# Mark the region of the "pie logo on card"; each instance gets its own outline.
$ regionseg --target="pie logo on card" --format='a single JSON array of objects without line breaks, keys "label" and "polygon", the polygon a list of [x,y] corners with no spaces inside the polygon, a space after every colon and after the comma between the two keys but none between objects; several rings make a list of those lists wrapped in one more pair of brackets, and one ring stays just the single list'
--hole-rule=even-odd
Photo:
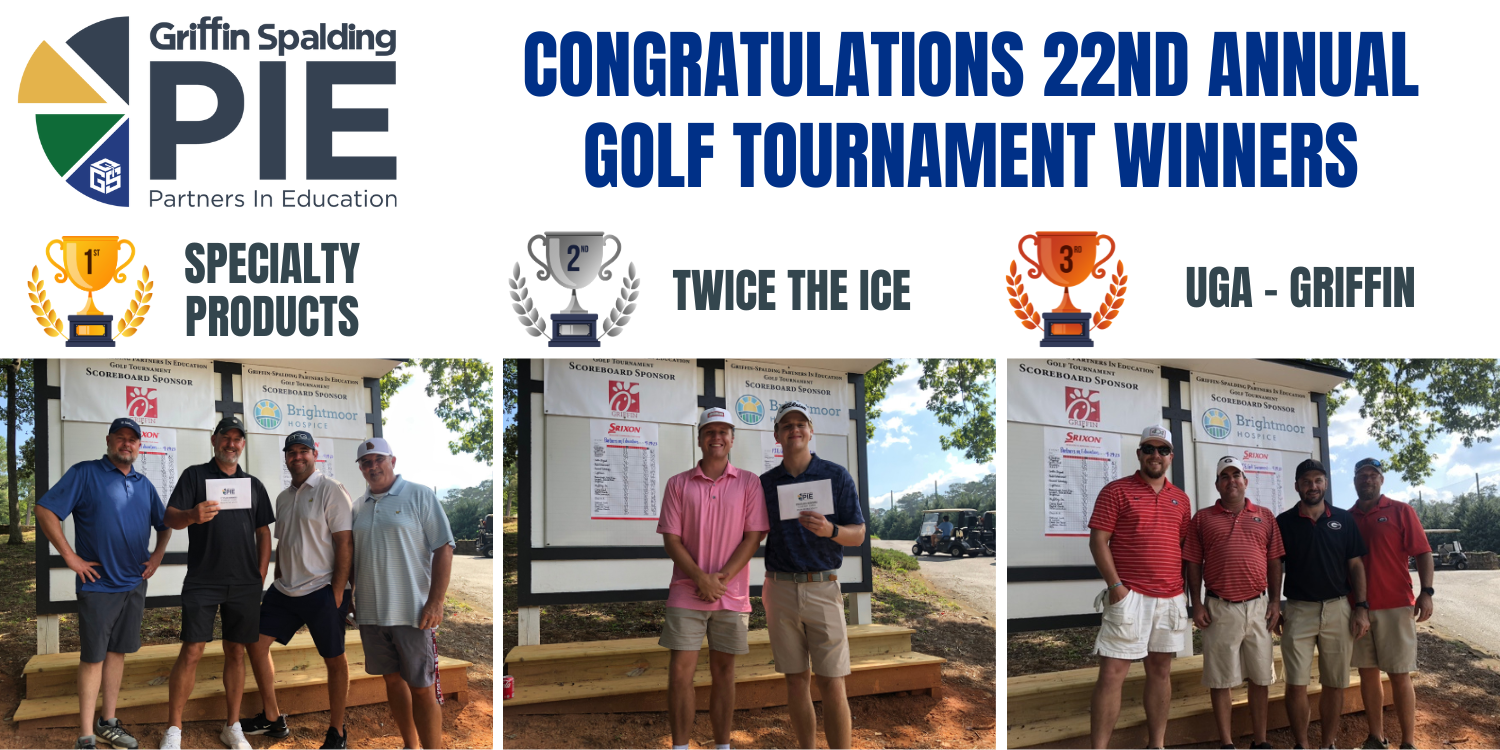
[{"label": "pie logo on card", "polygon": [[126,386],[127,412],[128,416],[137,420],[158,418],[158,401],[156,395],[156,389],[137,386]]},{"label": "pie logo on card", "polygon": [[610,380],[608,388],[609,408],[615,418],[632,418],[628,415],[640,415],[640,383]]},{"label": "pie logo on card", "polygon": [[1066,387],[1065,392],[1065,407],[1069,425],[1081,427],[1098,427],[1101,419],[1101,392],[1094,390],[1089,390],[1079,387]]}]

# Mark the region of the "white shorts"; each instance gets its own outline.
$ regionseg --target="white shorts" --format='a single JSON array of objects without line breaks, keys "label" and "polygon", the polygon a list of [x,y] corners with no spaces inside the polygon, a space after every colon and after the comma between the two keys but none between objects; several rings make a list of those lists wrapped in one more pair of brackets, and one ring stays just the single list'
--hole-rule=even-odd
[{"label": "white shorts", "polygon": [[[1129,660],[1144,659],[1149,652],[1178,653],[1188,644],[1191,621],[1186,612],[1186,594],[1165,598],[1151,597],[1131,590],[1119,603],[1103,605],[1102,622],[1094,653],[1103,656]],[[1108,602],[1107,592],[1104,601]]]}]

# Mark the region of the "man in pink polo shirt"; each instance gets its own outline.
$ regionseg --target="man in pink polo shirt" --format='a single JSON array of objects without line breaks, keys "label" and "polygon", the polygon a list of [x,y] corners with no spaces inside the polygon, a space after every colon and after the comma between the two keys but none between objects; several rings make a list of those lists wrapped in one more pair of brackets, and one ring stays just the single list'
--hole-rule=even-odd
[{"label": "man in pink polo shirt", "polygon": [[748,564],[770,527],[759,476],[729,464],[729,454],[734,442],[734,426],[725,408],[705,408],[698,423],[698,444],[703,457],[694,469],[673,476],[667,483],[657,530],[674,565],[660,645],[671,650],[669,673],[668,706],[674,748],[687,748],[695,713],[694,673],[705,634],[710,647],[709,663],[712,680],[710,712],[717,748],[728,749],[735,703],[734,655],[748,653],[747,633],[750,610]]}]

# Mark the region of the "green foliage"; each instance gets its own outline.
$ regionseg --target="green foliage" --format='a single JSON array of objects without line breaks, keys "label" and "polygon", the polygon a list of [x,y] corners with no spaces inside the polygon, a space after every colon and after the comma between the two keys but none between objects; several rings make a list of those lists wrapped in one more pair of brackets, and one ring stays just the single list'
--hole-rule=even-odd
[{"label": "green foliage", "polygon": [[917,570],[920,566],[919,562],[911,556],[900,551],[872,547],[872,566],[888,570]]},{"label": "green foliage", "polygon": [[404,362],[383,376],[380,382],[380,393],[382,417],[382,424],[386,423],[387,419],[386,414],[390,407],[391,399],[399,389],[407,384],[412,378],[414,373],[406,367],[408,363]]},{"label": "green foliage", "polygon": [[995,361],[991,359],[922,359],[923,374],[919,380],[919,388],[934,391],[926,406],[942,425],[953,430],[938,437],[943,450],[960,449],[974,463],[983,464],[991,461],[996,445],[993,386],[995,379]]},{"label": "green foliage", "polygon": [[[514,422],[519,396],[519,378],[516,360],[502,360],[503,378],[502,403],[505,420],[503,439],[503,466],[508,471],[513,470],[518,459],[520,438],[518,425]],[[507,481],[506,497],[510,499],[509,481]]]},{"label": "green foliage", "polygon": [[936,508],[973,508],[981,513],[996,509],[996,475],[992,473],[978,481],[951,485],[946,492],[936,495],[925,495],[918,493],[910,493],[898,499],[895,508],[880,514],[869,522],[869,531],[883,539],[894,540],[914,540],[919,532],[924,510]]},{"label": "green foliage", "polygon": [[504,512],[504,516],[515,516],[517,512],[517,496],[519,491],[518,476],[518,469],[514,462],[503,466],[503,475],[504,479],[502,495]]},{"label": "green foliage", "polygon": [[8,543],[14,545],[23,544],[21,522],[24,517],[22,501],[23,484],[35,484],[28,481],[32,474],[34,446],[30,440],[22,451],[28,460],[19,463],[15,441],[18,425],[34,420],[35,387],[34,361],[26,359],[0,359],[0,391],[5,394],[3,418],[7,426],[4,470],[7,480],[4,494],[7,519],[12,522]]},{"label": "green foliage", "polygon": [[430,377],[425,391],[428,396],[437,396],[441,399],[435,412],[450,432],[461,433],[458,440],[449,442],[448,447],[453,454],[471,453],[477,462],[493,465],[492,365],[477,359],[421,359],[418,366]]},{"label": "green foliage", "polygon": [[1477,442],[1490,442],[1487,434],[1500,428],[1500,361],[1489,359],[1408,360],[1391,359],[1326,359],[1318,361],[1351,371],[1354,377],[1329,396],[1329,415],[1349,400],[1351,389],[1363,398],[1359,415],[1372,421],[1367,432],[1389,456],[1388,463],[1408,485],[1419,485],[1434,473],[1429,443],[1443,433],[1457,435],[1465,449]]},{"label": "green foliage", "polygon": [[867,442],[874,439],[878,423],[883,411],[880,407],[891,383],[907,369],[908,365],[896,362],[892,359],[887,359],[866,373],[864,379],[865,387],[866,419],[865,426]]},{"label": "green foliage", "polygon": [[444,510],[455,538],[473,539],[478,537],[480,525],[485,516],[493,513],[493,481],[487,478],[476,486],[466,488],[449,490],[442,502]]}]

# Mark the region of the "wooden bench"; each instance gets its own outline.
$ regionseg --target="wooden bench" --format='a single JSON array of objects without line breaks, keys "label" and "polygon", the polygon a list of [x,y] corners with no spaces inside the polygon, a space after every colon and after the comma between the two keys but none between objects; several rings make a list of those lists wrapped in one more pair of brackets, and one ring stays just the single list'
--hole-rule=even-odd
[{"label": "wooden bench", "polygon": [[[507,672],[514,680],[514,698],[505,701],[504,711],[516,714],[601,713],[665,710],[670,651],[658,645],[656,637],[617,640],[515,647],[505,658]],[[849,696],[909,691],[940,695],[942,658],[911,652],[911,629],[884,625],[849,626],[848,631],[852,673],[844,682]],[[767,630],[759,630],[748,633],[750,653],[736,656],[736,708],[759,708],[786,704],[784,676],[776,672]],[[698,657],[694,681],[699,709],[708,709],[711,682],[706,641]],[[821,699],[814,684],[814,700]]]},{"label": "wooden bench", "polygon": [[[33,656],[23,669],[27,698],[21,702],[13,718],[23,729],[78,726],[77,672],[79,652]],[[169,677],[181,644],[147,646],[126,656],[117,711],[119,718],[130,724],[163,723],[168,717]],[[270,651],[275,668],[278,705],[286,715],[328,710],[327,669],[309,634],[300,632],[285,646],[274,644]],[[223,641],[207,643],[197,668],[194,687],[184,712],[184,721],[224,719]],[[346,639],[346,657],[349,663],[350,683],[347,706],[386,702],[383,678],[365,673],[363,647],[357,636]],[[469,662],[440,656],[439,675],[446,699],[466,701]],[[247,654],[242,716],[252,716],[263,709]]]},{"label": "wooden bench", "polygon": [[[1007,686],[1007,747],[1076,747],[1090,735],[1092,690],[1098,674],[1097,667],[1009,678]],[[1172,691],[1167,736],[1167,745],[1187,744],[1217,741],[1218,735],[1208,688],[1202,686],[1202,655],[1173,659],[1171,670]],[[1112,747],[1141,747],[1148,741],[1143,697],[1145,681],[1144,664],[1132,663],[1123,689],[1121,710],[1111,742]],[[1279,648],[1274,655],[1278,681],[1269,688],[1270,705],[1268,725],[1272,730],[1289,724],[1284,704],[1285,684]],[[1251,733],[1247,686],[1231,691],[1233,704],[1232,727],[1236,737]],[[1344,713],[1356,713],[1364,711],[1358,672],[1351,669],[1351,684],[1344,694]],[[1316,663],[1308,690],[1311,718],[1318,720],[1320,688]],[[1388,679],[1383,677],[1385,704],[1393,702]]]}]

